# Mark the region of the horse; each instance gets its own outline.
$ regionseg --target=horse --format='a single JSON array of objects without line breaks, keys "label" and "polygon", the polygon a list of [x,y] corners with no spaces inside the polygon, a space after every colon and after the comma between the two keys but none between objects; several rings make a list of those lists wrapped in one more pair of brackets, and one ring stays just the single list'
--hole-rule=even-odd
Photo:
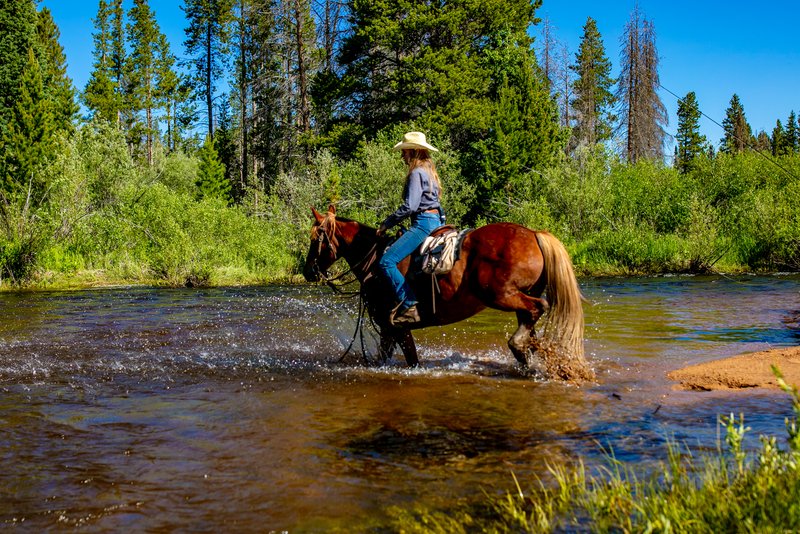
[{"label": "horse", "polygon": [[[327,270],[342,257],[360,284],[366,308],[379,332],[379,354],[384,361],[392,356],[395,346],[399,346],[409,367],[420,365],[412,333],[413,329],[450,324],[466,319],[487,308],[516,313],[518,327],[507,343],[509,348],[523,369],[529,367],[528,354],[539,353],[544,361],[545,373],[548,377],[577,382],[594,378],[584,358],[583,345],[584,320],[581,294],[568,253],[562,243],[549,232],[532,230],[514,223],[492,223],[470,231],[463,238],[458,259],[448,273],[437,276],[438,293],[432,291],[431,275],[415,274],[411,268],[411,256],[404,259],[398,267],[407,276],[419,300],[418,308],[421,322],[396,328],[390,323],[389,316],[395,304],[387,281],[377,270],[376,259],[390,242],[389,236],[378,237],[374,228],[350,219],[336,217],[335,206],[331,205],[324,216],[312,207],[313,220],[309,249],[303,271],[304,278],[309,282],[330,281]],[[547,311],[547,323],[541,340],[536,337],[535,324]]]}]

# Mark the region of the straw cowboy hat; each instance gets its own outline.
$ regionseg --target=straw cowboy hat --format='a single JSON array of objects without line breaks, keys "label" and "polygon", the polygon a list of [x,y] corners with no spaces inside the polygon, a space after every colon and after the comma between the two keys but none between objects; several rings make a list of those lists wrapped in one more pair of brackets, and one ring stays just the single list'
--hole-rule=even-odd
[{"label": "straw cowboy hat", "polygon": [[423,149],[438,152],[438,150],[427,142],[425,134],[420,132],[409,132],[404,135],[402,141],[396,144],[392,150],[415,149]]}]

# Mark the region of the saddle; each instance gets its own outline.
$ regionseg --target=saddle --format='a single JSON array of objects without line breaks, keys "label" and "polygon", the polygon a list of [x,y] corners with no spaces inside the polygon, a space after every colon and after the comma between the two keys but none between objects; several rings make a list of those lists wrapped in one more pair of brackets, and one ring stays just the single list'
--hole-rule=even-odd
[{"label": "saddle", "polygon": [[460,232],[451,225],[444,225],[434,230],[423,242],[419,250],[419,267],[422,272],[429,275],[444,274],[450,271],[457,260],[459,255],[461,242],[469,230],[467,229]]}]

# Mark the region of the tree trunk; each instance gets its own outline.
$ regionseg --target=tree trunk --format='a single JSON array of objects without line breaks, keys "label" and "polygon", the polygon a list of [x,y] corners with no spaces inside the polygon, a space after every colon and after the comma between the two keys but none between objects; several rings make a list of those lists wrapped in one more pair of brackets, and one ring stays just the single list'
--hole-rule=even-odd
[{"label": "tree trunk", "polygon": [[206,60],[206,101],[208,117],[208,133],[211,138],[213,138],[213,123],[212,80],[212,26],[210,22],[207,23]]},{"label": "tree trunk", "polygon": [[303,14],[301,11],[300,0],[294,0],[295,13],[296,23],[295,27],[296,47],[298,71],[298,81],[300,97],[300,125],[303,133],[307,133],[310,129],[310,109],[308,96],[307,77],[307,66],[305,54],[305,45],[303,37]]}]

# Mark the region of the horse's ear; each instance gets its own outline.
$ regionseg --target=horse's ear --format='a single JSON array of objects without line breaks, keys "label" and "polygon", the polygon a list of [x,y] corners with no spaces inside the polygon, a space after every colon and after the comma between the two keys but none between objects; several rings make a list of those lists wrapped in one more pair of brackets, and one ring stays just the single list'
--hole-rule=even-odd
[{"label": "horse's ear", "polygon": [[330,204],[327,212],[333,216],[335,216],[336,212],[336,209],[334,204]]},{"label": "horse's ear", "polygon": [[324,218],[313,206],[311,208],[313,216],[314,216],[317,222],[321,224]]}]

